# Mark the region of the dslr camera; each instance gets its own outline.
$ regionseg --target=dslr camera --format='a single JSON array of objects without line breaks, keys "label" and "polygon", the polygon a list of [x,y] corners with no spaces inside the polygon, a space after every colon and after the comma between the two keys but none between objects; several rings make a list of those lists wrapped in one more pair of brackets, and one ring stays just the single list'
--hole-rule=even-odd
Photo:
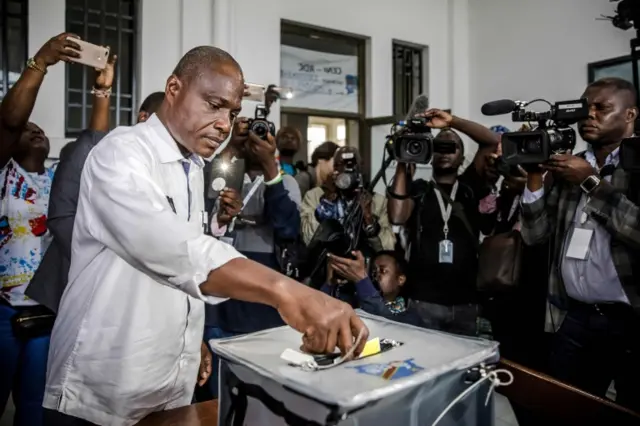
[{"label": "dslr camera", "polygon": [[395,124],[392,129],[392,134],[388,137],[391,155],[396,161],[405,163],[428,164],[432,160],[433,153],[448,154],[455,153],[456,149],[454,144],[435,141],[431,129],[427,124],[430,119],[422,117],[416,117],[410,119],[401,121]]},{"label": "dslr camera", "polygon": [[534,130],[523,132],[510,132],[502,134],[502,147],[504,163],[509,166],[545,163],[554,154],[563,153],[573,150],[576,144],[576,132],[571,125],[588,118],[590,110],[586,99],[556,102],[548,111],[542,112],[528,111],[524,109],[529,103],[515,102],[515,107],[512,112],[512,122],[537,122],[538,126]]},{"label": "dslr camera", "polygon": [[334,184],[340,193],[349,195],[350,194],[354,194],[357,189],[361,189],[363,186],[363,179],[359,167],[356,156],[354,152],[342,152],[341,158],[344,169],[336,176]]},{"label": "dslr camera", "polygon": [[269,133],[275,138],[275,124],[267,120],[268,113],[267,109],[265,105],[257,105],[255,109],[255,116],[253,119],[249,119],[248,125],[250,130],[263,140],[267,140],[267,136]]}]

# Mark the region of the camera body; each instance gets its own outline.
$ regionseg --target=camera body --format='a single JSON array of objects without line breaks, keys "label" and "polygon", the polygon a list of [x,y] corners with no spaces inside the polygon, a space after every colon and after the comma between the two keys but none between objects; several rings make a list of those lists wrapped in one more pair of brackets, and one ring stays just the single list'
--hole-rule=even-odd
[{"label": "camera body", "polygon": [[519,103],[512,113],[512,122],[527,122],[538,121],[538,127],[531,131],[525,132],[510,132],[502,134],[502,148],[504,161],[508,166],[545,163],[554,154],[566,152],[574,149],[576,144],[576,131],[569,126],[579,121],[587,119],[589,115],[589,108],[586,99],[556,102],[549,111],[541,112],[525,111]]},{"label": "camera body", "polygon": [[270,134],[275,137],[276,132],[274,123],[267,120],[268,113],[267,108],[263,105],[257,105],[255,111],[255,117],[248,122],[249,130],[254,133],[263,140],[267,140],[267,135]]},{"label": "camera body", "polygon": [[363,187],[363,180],[355,153],[351,152],[342,152],[341,156],[344,168],[335,178],[335,186],[342,194],[352,194],[354,191]]},{"label": "camera body", "polygon": [[410,119],[401,121],[394,125],[394,129],[390,137],[391,151],[393,157],[396,161],[405,163],[428,164],[431,160],[433,153],[433,136],[430,129],[427,125],[428,119],[420,117]]}]

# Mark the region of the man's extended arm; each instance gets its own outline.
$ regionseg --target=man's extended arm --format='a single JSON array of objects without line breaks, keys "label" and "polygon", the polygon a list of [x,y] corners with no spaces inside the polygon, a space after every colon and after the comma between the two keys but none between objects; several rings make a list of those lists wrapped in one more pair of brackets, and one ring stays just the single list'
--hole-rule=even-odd
[{"label": "man's extended arm", "polygon": [[265,203],[265,215],[273,230],[276,238],[282,240],[296,240],[300,232],[300,226],[301,222],[299,208],[301,200],[300,191],[298,186],[293,177],[285,175],[281,182],[265,187],[264,197]]},{"label": "man's extended arm", "polygon": [[330,352],[338,345],[343,352],[353,347],[353,337],[362,334],[358,351],[362,350],[369,332],[349,306],[286,277],[264,266],[244,258],[231,246],[203,233],[202,224],[196,221],[188,222],[174,213],[163,191],[154,181],[152,171],[154,160],[143,146],[112,136],[106,139],[90,153],[82,174],[79,207],[91,235],[131,265],[161,283],[180,290],[194,297],[214,303],[219,302],[222,297],[266,304],[276,308],[287,324],[305,334],[303,342],[306,349],[315,352]]}]

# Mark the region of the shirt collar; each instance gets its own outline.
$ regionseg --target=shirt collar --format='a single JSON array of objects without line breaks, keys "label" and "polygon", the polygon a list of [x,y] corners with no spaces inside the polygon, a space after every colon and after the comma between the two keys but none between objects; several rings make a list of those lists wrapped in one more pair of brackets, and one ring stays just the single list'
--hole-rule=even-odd
[{"label": "shirt collar", "polygon": [[[604,166],[608,165],[612,165],[617,167],[619,163],[619,154],[620,146],[608,155],[605,161]],[[597,167],[597,161],[595,155],[591,146],[589,146],[585,154],[585,159],[590,163],[592,167]]]},{"label": "shirt collar", "polygon": [[159,138],[158,142],[153,144],[158,154],[161,163],[168,163],[172,162],[189,160],[202,169],[204,166],[204,161],[199,155],[192,153],[189,157],[185,158],[180,151],[174,139],[155,113],[153,113],[144,124]]}]

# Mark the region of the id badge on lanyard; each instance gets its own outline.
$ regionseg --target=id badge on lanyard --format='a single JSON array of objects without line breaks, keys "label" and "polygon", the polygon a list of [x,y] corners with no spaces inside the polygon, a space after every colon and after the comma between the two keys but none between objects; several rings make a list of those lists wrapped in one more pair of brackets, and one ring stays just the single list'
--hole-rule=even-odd
[{"label": "id badge on lanyard", "polygon": [[[439,242],[438,253],[439,263],[446,264],[453,264],[453,251],[454,249],[452,241],[448,240],[449,229],[448,224],[452,211],[453,206],[450,204],[445,207],[444,205],[444,201],[439,189],[436,187],[434,190],[437,198],[442,219],[444,223],[443,230],[444,239]],[[452,203],[455,201],[455,197],[458,189],[458,183],[457,179],[453,186],[450,198]]]}]

